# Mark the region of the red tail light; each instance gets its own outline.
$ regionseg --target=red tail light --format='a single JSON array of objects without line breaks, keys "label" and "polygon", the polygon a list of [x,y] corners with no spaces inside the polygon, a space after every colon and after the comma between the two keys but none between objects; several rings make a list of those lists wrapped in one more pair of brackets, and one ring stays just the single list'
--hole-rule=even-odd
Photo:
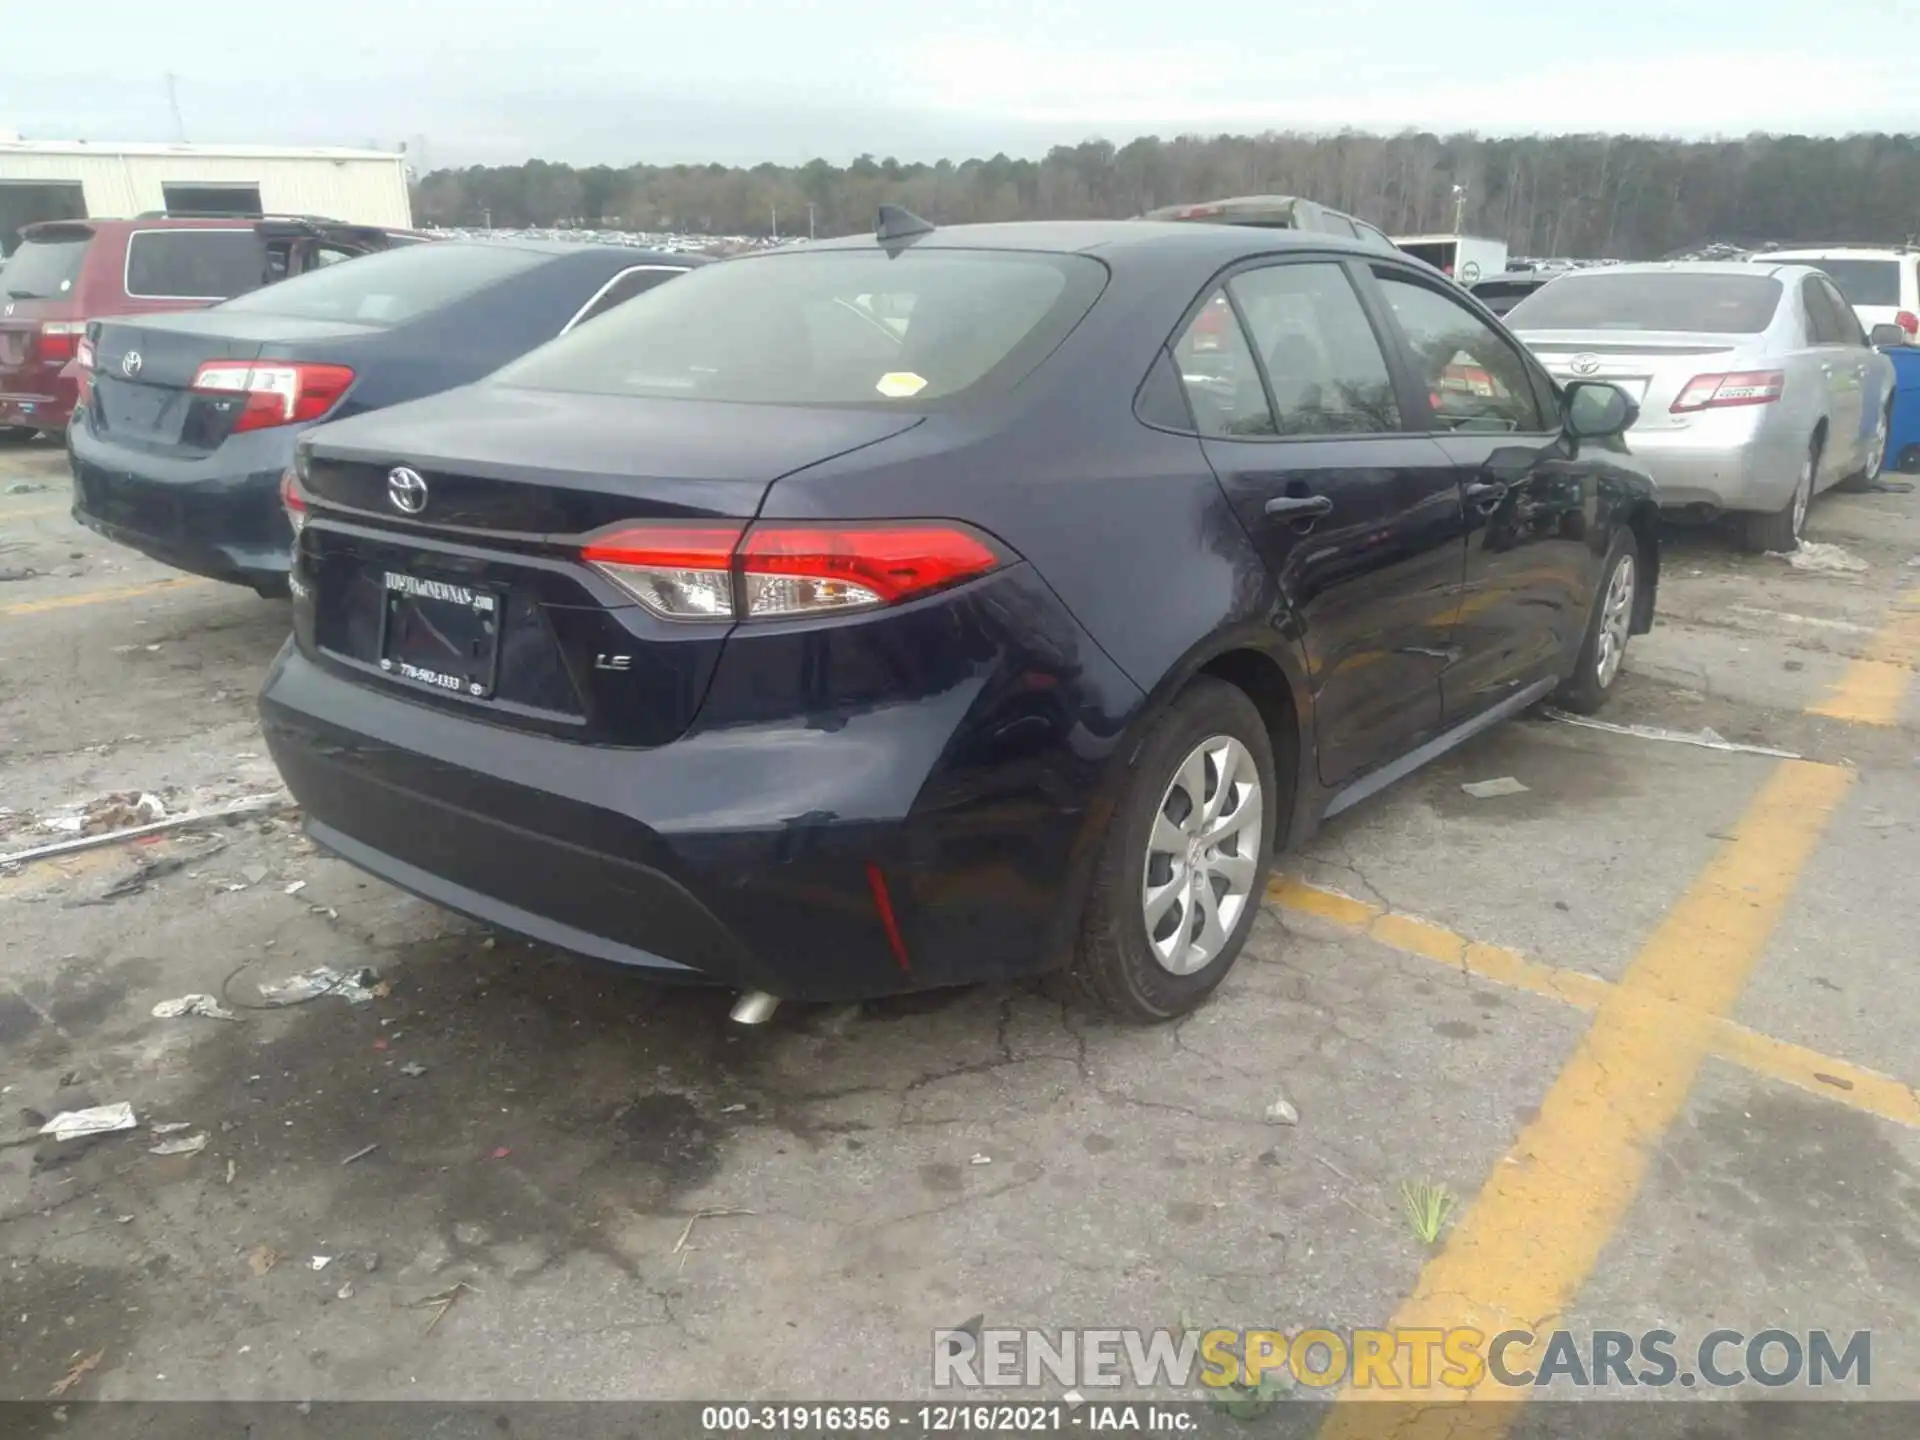
[{"label": "red tail light", "polygon": [[1910,336],[1920,336],[1920,316],[1912,312],[1903,310],[1897,313],[1894,322]]},{"label": "red tail light", "polygon": [[1783,371],[1757,371],[1698,375],[1688,382],[1669,408],[1672,413],[1684,413],[1707,409],[1772,403],[1780,399],[1784,391],[1785,375]]},{"label": "red tail light", "polygon": [[829,525],[774,523],[751,526],[667,522],[622,528],[584,547],[581,556],[653,613],[674,620],[773,619],[875,608],[899,603],[989,572],[1004,563],[1001,553],[974,530],[948,522],[894,522]]},{"label": "red tail light", "polygon": [[203,394],[244,397],[244,406],[232,427],[239,432],[319,419],[332,409],[353,382],[354,372],[345,366],[289,362],[256,363],[241,361],[212,361],[201,364],[190,389]]},{"label": "red tail light", "polygon": [[45,321],[39,329],[38,353],[42,360],[64,362],[74,359],[86,329],[86,321]]},{"label": "red tail light", "polygon": [[286,469],[282,475],[280,485],[281,498],[288,515],[294,535],[298,536],[305,522],[308,506],[299,488],[297,479],[293,469]]}]

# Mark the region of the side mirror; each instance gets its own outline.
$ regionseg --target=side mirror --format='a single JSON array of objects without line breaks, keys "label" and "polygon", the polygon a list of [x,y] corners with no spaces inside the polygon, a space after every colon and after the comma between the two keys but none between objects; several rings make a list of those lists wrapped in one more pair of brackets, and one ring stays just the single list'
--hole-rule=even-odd
[{"label": "side mirror", "polygon": [[1573,381],[1564,390],[1565,429],[1576,439],[1603,439],[1621,435],[1639,419],[1639,406],[1615,385],[1600,381]]},{"label": "side mirror", "polygon": [[1909,343],[1908,333],[1899,325],[1891,323],[1875,324],[1869,333],[1868,340],[1869,345],[1876,349],[1903,346]]}]

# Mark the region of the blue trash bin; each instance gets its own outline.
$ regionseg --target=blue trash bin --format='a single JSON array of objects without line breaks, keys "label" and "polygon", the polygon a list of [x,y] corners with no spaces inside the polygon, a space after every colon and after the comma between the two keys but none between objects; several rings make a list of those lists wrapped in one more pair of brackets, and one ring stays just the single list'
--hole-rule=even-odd
[{"label": "blue trash bin", "polygon": [[1920,473],[1920,345],[1903,345],[1886,349],[1895,366],[1895,397],[1887,451],[1888,463],[1906,473]]}]

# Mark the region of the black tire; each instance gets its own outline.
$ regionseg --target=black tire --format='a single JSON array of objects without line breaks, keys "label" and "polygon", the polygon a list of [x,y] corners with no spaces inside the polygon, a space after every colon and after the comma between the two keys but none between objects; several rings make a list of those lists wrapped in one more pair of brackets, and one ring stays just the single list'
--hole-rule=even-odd
[{"label": "black tire", "polygon": [[[1741,543],[1745,553],[1792,552],[1798,548],[1805,519],[1804,511],[1796,521],[1796,497],[1791,495],[1780,511],[1766,513],[1749,513],[1742,516]],[[1809,465],[1806,480],[1808,489],[1807,506],[1809,510],[1816,489],[1821,449],[1820,439],[1816,436],[1809,446]]]},{"label": "black tire", "polygon": [[37,429],[30,427],[10,427],[0,427],[0,442],[26,443],[30,441],[39,433]]},{"label": "black tire", "polygon": [[1626,638],[1617,638],[1621,655],[1603,677],[1599,658],[1606,628],[1609,601],[1622,562],[1630,561],[1634,564],[1628,608],[1628,628],[1631,632],[1632,611],[1637,605],[1640,553],[1632,532],[1622,530],[1614,539],[1604,562],[1574,671],[1554,693],[1553,703],[1566,710],[1581,714],[1593,714],[1602,708],[1613,691],[1623,667]]},{"label": "black tire", "polygon": [[1858,493],[1870,491],[1879,479],[1886,465],[1886,445],[1891,435],[1894,404],[1891,396],[1881,418],[1881,440],[1878,456],[1870,456],[1866,464],[1843,479],[1836,488],[1846,492]]},{"label": "black tire", "polygon": [[[1111,821],[1093,877],[1074,954],[1064,977],[1074,994],[1117,1016],[1148,1023],[1170,1020],[1190,1011],[1217,987],[1237,959],[1261,906],[1273,856],[1273,835],[1285,819],[1275,810],[1282,798],[1276,782],[1270,738],[1259,710],[1241,689],[1212,677],[1201,677],[1178,696],[1140,748]],[[1142,902],[1149,839],[1163,799],[1175,804],[1169,791],[1181,766],[1200,744],[1219,735],[1239,741],[1253,760],[1262,804],[1251,892],[1225,942],[1207,964],[1183,976],[1162,965],[1151,948]],[[1190,911],[1184,898],[1168,916],[1183,925]]]}]

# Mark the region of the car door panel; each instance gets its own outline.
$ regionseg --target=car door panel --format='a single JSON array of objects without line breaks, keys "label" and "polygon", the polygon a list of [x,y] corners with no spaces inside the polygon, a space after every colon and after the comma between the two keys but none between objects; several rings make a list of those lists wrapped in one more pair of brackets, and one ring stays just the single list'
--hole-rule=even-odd
[{"label": "car door panel", "polygon": [[1407,752],[1441,728],[1440,688],[1463,568],[1460,501],[1451,463],[1430,435],[1400,429],[1405,400],[1345,266],[1337,260],[1311,256],[1244,270],[1204,304],[1173,352],[1197,414],[1205,454],[1240,523],[1251,537],[1299,630],[1313,712],[1320,783],[1332,786]]},{"label": "car door panel", "polygon": [[1576,463],[1561,429],[1552,385],[1518,345],[1448,290],[1398,266],[1375,266],[1374,278],[1417,379],[1427,387],[1436,446],[1448,456],[1461,491],[1466,541],[1464,575],[1449,664],[1440,679],[1446,725],[1458,725],[1541,680],[1564,672],[1582,638],[1600,562],[1591,540],[1599,501],[1591,466]]},{"label": "car door panel", "polygon": [[1858,456],[1863,407],[1861,399],[1862,369],[1847,342],[1850,314],[1834,302],[1818,277],[1807,276],[1800,285],[1812,369],[1824,397],[1828,429],[1815,489],[1823,488],[1854,468]]}]

